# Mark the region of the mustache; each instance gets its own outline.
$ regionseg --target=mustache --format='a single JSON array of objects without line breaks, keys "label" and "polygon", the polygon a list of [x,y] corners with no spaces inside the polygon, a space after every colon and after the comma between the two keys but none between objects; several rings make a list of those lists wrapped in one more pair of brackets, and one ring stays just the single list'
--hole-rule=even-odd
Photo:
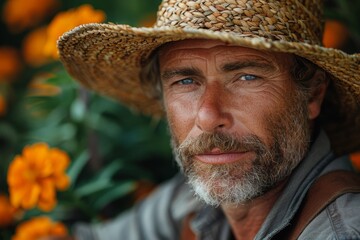
[{"label": "mustache", "polygon": [[185,156],[194,156],[194,155],[207,153],[216,148],[220,149],[221,152],[240,152],[253,151],[258,154],[266,153],[266,146],[264,142],[257,136],[252,134],[240,137],[232,134],[220,132],[216,132],[214,133],[203,133],[196,137],[192,138],[186,140],[177,147],[176,146],[176,150],[180,155]]}]

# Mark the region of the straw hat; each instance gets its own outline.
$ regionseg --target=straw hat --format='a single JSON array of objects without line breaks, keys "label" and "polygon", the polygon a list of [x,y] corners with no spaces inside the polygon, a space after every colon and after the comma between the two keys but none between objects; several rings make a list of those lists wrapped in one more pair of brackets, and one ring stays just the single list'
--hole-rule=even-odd
[{"label": "straw hat", "polygon": [[153,28],[136,28],[125,25],[107,24],[87,24],[76,28],[64,34],[58,42],[60,58],[69,73],[86,87],[102,94],[116,99],[129,106],[146,114],[159,115],[162,111],[160,103],[144,91],[139,78],[139,74],[143,65],[154,50],[165,43],[185,39],[216,39],[235,45],[243,46],[263,50],[292,53],[310,60],[331,74],[333,89],[328,99],[329,105],[325,107],[323,114],[323,123],[329,135],[334,148],[339,153],[344,153],[360,149],[360,73],[359,69],[360,59],[360,54],[349,55],[341,51],[322,47],[321,42],[323,28],[321,0],[168,0],[164,0],[159,8],[157,22]]}]

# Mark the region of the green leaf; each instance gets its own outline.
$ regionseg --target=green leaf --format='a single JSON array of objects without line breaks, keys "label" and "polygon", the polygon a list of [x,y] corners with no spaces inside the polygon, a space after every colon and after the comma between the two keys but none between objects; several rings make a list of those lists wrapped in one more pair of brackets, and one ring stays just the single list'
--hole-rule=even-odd
[{"label": "green leaf", "polygon": [[86,112],[86,106],[84,100],[80,98],[77,98],[71,105],[70,111],[72,119],[76,120],[74,121],[79,121],[79,122],[83,120],[85,116]]},{"label": "green leaf", "polygon": [[83,169],[86,164],[89,160],[89,155],[88,151],[85,150],[74,160],[68,171],[68,176],[69,176],[71,180],[71,184],[74,186],[80,173]]},{"label": "green leaf", "polygon": [[46,80],[47,83],[52,84],[59,86],[60,86],[63,88],[75,88],[79,86],[71,77],[65,70],[66,69],[62,69],[55,72],[54,70],[55,76],[50,78]]},{"label": "green leaf", "polygon": [[114,121],[110,120],[98,113],[91,112],[87,114],[87,120],[86,118],[89,127],[113,139],[117,139],[122,132],[122,126],[118,123]]},{"label": "green leaf", "polygon": [[110,203],[115,200],[125,196],[127,195],[135,189],[135,181],[124,181],[126,182],[116,183],[116,187],[114,187],[109,191],[108,191],[104,194],[103,194],[96,200],[94,204],[94,208],[99,210],[103,208]]},{"label": "green leaf", "polygon": [[35,208],[31,208],[33,209],[30,209],[24,212],[24,215],[22,216],[22,220],[27,220],[31,219],[35,217],[44,215],[45,213],[40,210],[41,209]]},{"label": "green leaf", "polygon": [[7,141],[8,142],[12,144],[13,144],[18,140],[18,136],[16,131],[11,124],[10,124],[6,122],[0,122],[0,138]]},{"label": "green leaf", "polygon": [[103,167],[99,173],[98,177],[96,178],[101,179],[111,179],[113,175],[119,171],[124,165],[119,162],[122,160],[115,160],[113,161],[105,167]]},{"label": "green leaf", "polygon": [[80,187],[79,187],[76,189],[75,190],[76,195],[81,198],[84,197],[91,195],[102,190],[110,188],[114,185],[112,181],[109,179],[97,179],[97,180],[86,183]]}]

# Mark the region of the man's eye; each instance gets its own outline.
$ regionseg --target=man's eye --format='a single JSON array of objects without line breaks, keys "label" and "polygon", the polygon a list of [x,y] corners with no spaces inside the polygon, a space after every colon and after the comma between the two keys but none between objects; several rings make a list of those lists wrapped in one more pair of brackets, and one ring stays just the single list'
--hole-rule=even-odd
[{"label": "man's eye", "polygon": [[183,79],[176,82],[177,84],[184,85],[189,85],[194,83],[194,80],[190,78],[185,78],[187,79]]},{"label": "man's eye", "polygon": [[240,76],[240,80],[246,81],[250,81],[258,79],[258,77],[254,75],[248,74]]}]

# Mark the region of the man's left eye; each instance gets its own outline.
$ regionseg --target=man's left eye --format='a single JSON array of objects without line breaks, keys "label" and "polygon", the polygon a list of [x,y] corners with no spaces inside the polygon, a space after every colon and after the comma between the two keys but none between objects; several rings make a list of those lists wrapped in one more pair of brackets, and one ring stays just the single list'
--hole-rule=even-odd
[{"label": "man's left eye", "polygon": [[248,74],[240,76],[240,80],[246,81],[250,81],[258,79],[258,77],[254,75]]}]

